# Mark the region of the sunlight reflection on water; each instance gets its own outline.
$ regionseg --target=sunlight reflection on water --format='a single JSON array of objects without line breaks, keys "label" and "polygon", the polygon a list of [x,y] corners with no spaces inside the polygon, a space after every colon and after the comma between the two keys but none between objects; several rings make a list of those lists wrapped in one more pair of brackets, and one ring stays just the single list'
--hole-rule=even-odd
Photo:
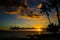
[{"label": "sunlight reflection on water", "polygon": [[42,29],[36,28],[38,29],[25,29],[13,30],[10,31],[28,31],[30,32],[31,31],[37,32],[39,34],[43,33],[45,31]]},{"label": "sunlight reflection on water", "polygon": [[43,31],[43,29],[37,29],[39,28],[35,29],[25,29],[13,30],[9,30],[12,31]]},{"label": "sunlight reflection on water", "polygon": [[35,29],[25,29],[13,30],[9,30],[12,31],[30,31],[28,32],[32,31],[37,32],[39,34],[43,33],[44,30],[42,29],[37,29],[39,28]]}]

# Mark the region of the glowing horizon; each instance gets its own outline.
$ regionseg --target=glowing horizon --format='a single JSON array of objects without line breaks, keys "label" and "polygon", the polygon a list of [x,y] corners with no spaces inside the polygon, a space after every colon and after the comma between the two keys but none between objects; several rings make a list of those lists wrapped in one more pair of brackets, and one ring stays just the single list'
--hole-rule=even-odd
[{"label": "glowing horizon", "polygon": [[[42,0],[36,0],[36,1],[33,1],[33,0],[26,0],[26,2],[28,2],[28,7],[27,8],[25,8],[19,4],[17,3],[17,4],[14,4],[14,5],[12,4],[11,7],[8,5],[4,3],[5,5],[7,5],[8,7],[6,7],[4,6],[4,7],[0,7],[0,29],[5,29],[6,30],[10,28],[10,26],[19,26],[19,27],[24,27],[24,28],[32,28],[33,27],[33,28],[38,28],[39,29],[39,28],[47,28],[48,25],[49,24],[49,21],[45,13],[44,13],[44,16],[43,13],[40,13],[40,9],[42,7],[42,3],[41,2]],[[55,24],[58,24],[57,20],[58,21],[56,16],[56,12],[55,9],[52,9],[53,12],[49,13],[49,17],[51,22]],[[33,15],[31,16],[31,12]],[[34,2],[34,3],[31,3],[31,2]],[[10,2],[13,1],[11,0]],[[8,3],[9,1],[6,2]],[[19,6],[16,5],[18,4]],[[2,6],[1,4],[0,6]],[[27,4],[27,3],[24,3]],[[22,0],[20,2],[22,1]],[[2,1],[2,2],[4,2]],[[13,2],[12,2],[13,3]],[[14,2],[15,3],[15,2]],[[12,6],[13,5],[13,6]]]}]

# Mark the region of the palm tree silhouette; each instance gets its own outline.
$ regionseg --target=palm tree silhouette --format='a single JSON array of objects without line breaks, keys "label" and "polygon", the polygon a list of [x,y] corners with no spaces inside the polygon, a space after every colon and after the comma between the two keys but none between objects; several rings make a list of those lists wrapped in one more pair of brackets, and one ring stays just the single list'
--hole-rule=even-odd
[{"label": "palm tree silhouette", "polygon": [[45,13],[46,14],[50,24],[51,24],[50,18],[49,17],[49,13],[47,13],[52,11],[46,6],[47,5],[42,4],[42,8],[40,9],[41,11],[39,12],[44,14]]},{"label": "palm tree silhouette", "polygon": [[43,4],[47,4],[51,9],[54,8],[55,8],[56,12],[57,12],[57,16],[59,25],[60,25],[59,13],[60,1],[60,0],[47,0],[47,2]]},{"label": "palm tree silhouette", "polygon": [[54,34],[58,32],[59,31],[59,27],[58,26],[53,24],[54,23],[52,23],[48,25],[47,31],[54,33]]}]

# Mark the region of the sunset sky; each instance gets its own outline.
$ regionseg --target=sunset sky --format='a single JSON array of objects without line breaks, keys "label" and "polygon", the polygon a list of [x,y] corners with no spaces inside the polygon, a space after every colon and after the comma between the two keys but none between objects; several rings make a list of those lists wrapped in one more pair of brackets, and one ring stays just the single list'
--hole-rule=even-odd
[{"label": "sunset sky", "polygon": [[[7,5],[5,4],[5,5],[3,5],[0,3],[0,29],[9,29],[10,28],[10,26],[19,26],[19,27],[25,27],[25,28],[28,27],[29,28],[33,27],[33,28],[46,28],[49,23],[49,22],[47,18],[46,14],[42,15],[42,13],[40,13],[40,9],[42,7],[41,1],[44,1],[45,2],[45,0],[29,0],[25,2],[28,2],[28,4],[26,3],[28,5],[27,10],[26,10],[22,7],[21,6],[18,6],[18,3],[11,4],[13,3],[12,0],[10,1],[10,0],[7,1],[9,3],[9,5],[7,4]],[[57,24],[57,17],[56,17],[56,11],[53,9],[52,12],[48,14],[50,14],[50,19],[52,23]],[[29,17],[29,16],[27,16],[27,13],[30,13],[30,11],[33,11],[33,14],[36,14],[40,16],[33,16],[33,17]],[[21,10],[23,9],[24,11],[23,11],[24,16],[21,16]],[[9,7],[5,7],[5,5]],[[10,6],[12,6],[11,8]],[[22,1],[22,0],[19,1]],[[12,3],[10,4],[10,3]],[[4,2],[5,3],[5,2]],[[34,3],[33,2],[34,2]],[[12,4],[12,5],[11,5]],[[20,4],[19,4],[20,5]],[[13,5],[13,6],[12,6]],[[40,14],[40,15],[39,15]]]}]

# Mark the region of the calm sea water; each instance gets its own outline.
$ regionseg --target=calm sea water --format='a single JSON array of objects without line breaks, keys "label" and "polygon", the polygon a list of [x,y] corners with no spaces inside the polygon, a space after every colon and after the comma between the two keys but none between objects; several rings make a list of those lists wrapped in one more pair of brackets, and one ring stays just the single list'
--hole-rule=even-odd
[{"label": "calm sea water", "polygon": [[5,38],[12,37],[16,38],[14,37],[18,38],[27,37],[27,35],[41,34],[42,32],[43,31],[38,31],[35,29],[21,29],[19,30],[12,30],[1,32],[0,33],[0,38]]}]

